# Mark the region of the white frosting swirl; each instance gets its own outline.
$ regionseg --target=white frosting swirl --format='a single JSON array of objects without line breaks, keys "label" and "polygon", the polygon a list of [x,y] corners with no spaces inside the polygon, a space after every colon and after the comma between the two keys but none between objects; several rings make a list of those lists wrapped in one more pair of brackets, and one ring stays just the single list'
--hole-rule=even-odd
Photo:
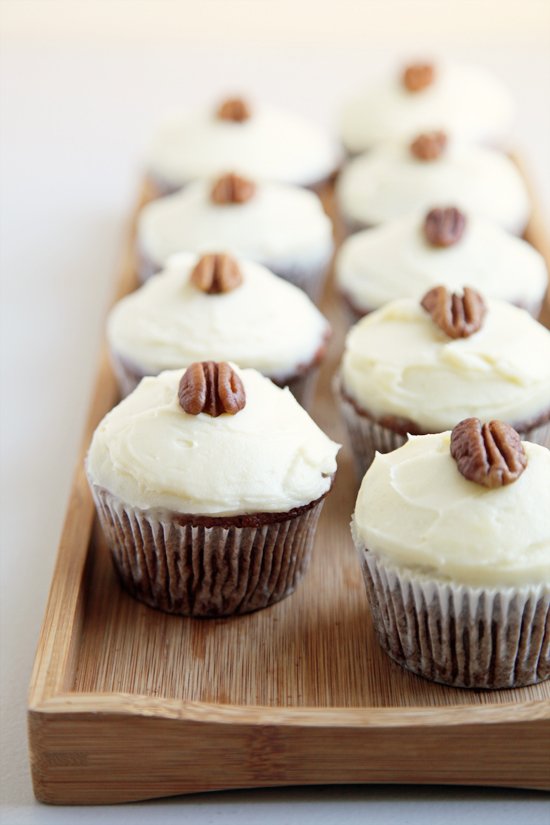
[{"label": "white frosting swirl", "polygon": [[478,214],[492,220],[514,234],[521,234],[526,226],[530,211],[529,198],[523,179],[514,163],[502,153],[477,146],[450,141],[442,156],[432,161],[419,160],[412,155],[408,144],[385,144],[353,160],[345,166],[337,186],[339,204],[345,218],[369,226],[391,220],[416,210],[426,212],[435,205],[450,204],[469,214]]},{"label": "white frosting swirl", "polygon": [[110,313],[107,328],[108,340],[113,351],[148,374],[189,365],[197,360],[234,361],[242,367],[253,367],[277,380],[283,380],[296,374],[298,367],[312,362],[329,329],[328,322],[302,290],[274,275],[261,265],[240,260],[239,265],[243,278],[242,283],[230,292],[219,294],[206,294],[192,284],[190,277],[198,257],[183,253],[172,258],[167,270],[151,279],[140,289],[123,298]]},{"label": "white frosting swirl", "polygon": [[282,184],[258,184],[255,195],[244,204],[215,204],[210,197],[212,182],[197,181],[180,192],[152,202],[141,211],[138,223],[138,244],[143,253],[159,265],[164,264],[171,255],[182,251],[202,252],[217,248],[277,268],[292,268],[297,265],[316,265],[329,260],[333,247],[331,222],[325,213],[318,197],[310,191]]},{"label": "white frosting swirl", "polygon": [[162,124],[151,145],[147,159],[147,167],[153,175],[175,187],[180,187],[195,179],[209,177],[231,171],[258,179],[272,180],[306,186],[315,184],[327,178],[338,166],[339,154],[335,144],[317,125],[298,115],[274,108],[254,105],[250,119],[243,122],[234,122],[217,118],[215,107],[182,114],[176,114]]},{"label": "white frosting swirl", "polygon": [[419,92],[411,93],[402,85],[400,72],[396,72],[365,89],[360,95],[345,106],[341,126],[343,141],[349,151],[356,153],[369,149],[376,143],[397,139],[409,140],[419,133],[436,128],[444,130],[462,140],[497,146],[505,143],[510,131],[515,109],[511,95],[498,79],[481,67],[453,64],[436,64],[435,82]]},{"label": "white frosting swirl", "polygon": [[106,489],[127,504],[141,509],[160,508],[187,514],[230,515],[263,512],[285,512],[312,502],[327,492],[336,469],[336,455],[339,447],[322,432],[287,389],[281,389],[254,370],[238,370],[247,394],[245,407],[235,415],[223,414],[215,419],[204,413],[195,416],[186,414],[178,403],[178,388],[182,370],[176,370],[143,379],[136,390],[106,415],[95,431],[87,459],[87,470],[90,482]]},{"label": "white frosting swirl", "polygon": [[550,333],[523,310],[497,300],[487,301],[488,311],[480,330],[467,338],[451,339],[444,334],[416,300],[399,299],[363,318],[348,334],[342,365],[342,376],[344,391],[375,418],[390,414],[410,419],[426,431],[438,432],[452,427],[466,417],[478,417],[484,421],[496,418],[515,424],[526,422],[550,410]]},{"label": "white frosting swirl", "polygon": [[357,499],[353,527],[357,543],[398,566],[425,575],[466,585],[492,587],[550,584],[550,451],[539,445],[523,441],[528,460],[527,467],[517,480],[506,486],[490,489],[468,480],[461,475],[450,453],[450,432],[411,438],[404,446],[388,454],[377,454],[362,483]]},{"label": "white frosting swirl", "polygon": [[528,243],[508,233],[487,219],[472,215],[467,217],[466,227],[461,240],[448,248],[436,248],[426,241],[423,230],[425,214],[416,212],[377,227],[362,231],[347,238],[338,253],[335,264],[337,279],[341,290],[349,296],[357,307],[366,311],[377,308],[392,300],[403,297],[421,298],[432,286],[442,284],[452,291],[458,291],[466,282],[486,295],[526,306],[535,306],[542,301],[547,287],[548,276],[543,256]]}]

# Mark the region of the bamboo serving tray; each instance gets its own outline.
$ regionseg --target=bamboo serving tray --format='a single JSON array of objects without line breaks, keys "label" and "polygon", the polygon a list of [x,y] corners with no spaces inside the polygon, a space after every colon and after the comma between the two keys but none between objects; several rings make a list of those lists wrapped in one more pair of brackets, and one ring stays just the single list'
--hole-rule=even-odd
[{"label": "bamboo serving tray", "polygon": [[[347,446],[340,452],[338,477],[322,514],[311,566],[294,595],[261,612],[231,619],[196,620],[159,613],[135,601],[120,588],[97,522],[82,463],[95,426],[118,399],[115,381],[105,348],[101,359],[67,513],[31,681],[28,715],[30,754],[35,795],[43,802],[63,804],[114,803],[202,791],[301,784],[356,783],[431,783],[550,789],[550,682],[522,689],[487,692],[449,688],[426,681],[403,670],[379,649],[371,624],[360,566],[350,538],[349,521],[358,487]],[[330,381],[342,350],[344,322],[329,279],[322,307],[335,328],[329,356],[321,373],[312,415],[331,437],[347,445],[331,395]],[[133,220],[116,291],[117,299],[136,286]],[[550,260],[550,251],[536,204],[526,238]],[[550,307],[547,301],[544,320],[550,322]],[[331,207],[331,192],[324,199]]]}]

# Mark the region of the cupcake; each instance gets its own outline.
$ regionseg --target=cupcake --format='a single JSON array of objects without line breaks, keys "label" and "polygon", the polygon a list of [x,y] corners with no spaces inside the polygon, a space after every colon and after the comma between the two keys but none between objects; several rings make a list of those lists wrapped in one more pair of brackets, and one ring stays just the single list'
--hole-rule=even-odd
[{"label": "cupcake", "polygon": [[517,688],[550,678],[550,451],[539,445],[521,441],[515,430],[499,420],[484,424],[472,417],[459,423],[451,432],[412,437],[404,446],[386,455],[378,454],[362,482],[352,522],[352,532],[361,561],[372,618],[381,647],[400,665],[425,678],[453,686],[481,689]]},{"label": "cupcake", "polygon": [[506,232],[496,224],[480,216],[465,214],[455,207],[437,207],[424,214],[415,212],[376,227],[356,233],[345,240],[336,257],[335,266],[338,288],[354,320],[391,301],[403,297],[420,298],[429,288],[441,283],[451,291],[461,288],[465,280],[487,296],[504,300],[526,309],[535,317],[539,315],[548,283],[548,274],[543,257],[528,243]]},{"label": "cupcake", "polygon": [[335,472],[338,446],[328,439],[286,389],[281,389],[253,369],[241,370],[226,363],[194,363],[185,370],[169,371],[143,379],[134,392],[108,413],[96,429],[86,460],[86,471],[104,533],[123,586],[138,600],[163,611],[197,617],[219,617],[250,612],[277,602],[292,593],[305,570],[311,552],[317,521]]},{"label": "cupcake", "polygon": [[190,112],[176,114],[161,125],[151,145],[147,160],[148,173],[159,192],[165,194],[176,190],[199,178],[211,178],[230,170],[254,178],[313,188],[321,186],[335,171],[339,163],[339,153],[333,141],[316,125],[298,115],[271,107],[253,104],[241,98],[228,98],[213,106]]},{"label": "cupcake", "polygon": [[437,127],[455,135],[461,140],[497,147],[506,145],[510,132],[515,108],[509,92],[492,74],[479,67],[447,63],[412,63],[401,70],[372,84],[344,107],[341,126],[343,142],[349,153],[359,153],[370,149],[378,143],[395,140],[409,140],[419,133]]},{"label": "cupcake", "polygon": [[141,280],[145,279],[162,268],[170,256],[179,252],[201,252],[220,249],[263,264],[276,274],[301,288],[315,299],[320,293],[333,250],[332,226],[316,194],[300,188],[276,183],[256,183],[229,173],[214,181],[197,181],[183,191],[148,204],[141,212],[138,223],[138,242]]},{"label": "cupcake", "polygon": [[107,334],[113,361],[122,394],[127,395],[145,375],[156,375],[162,371],[187,366],[196,361],[232,361],[244,368],[255,368],[281,386],[288,386],[300,402],[305,405],[312,392],[317,367],[325,354],[330,331],[329,323],[302,291],[273,274],[259,264],[235,259],[228,254],[209,254],[199,257],[185,252],[172,258],[166,270],[116,304],[108,317]]},{"label": "cupcake", "polygon": [[340,211],[348,227],[353,230],[381,224],[415,211],[426,212],[438,204],[452,204],[469,215],[479,215],[493,221],[509,232],[520,235],[524,232],[530,213],[529,199],[525,184],[515,164],[505,155],[490,149],[449,139],[444,132],[435,131],[420,134],[410,143],[388,143],[354,159],[345,166],[337,185],[337,195]]},{"label": "cupcake", "polygon": [[550,332],[523,310],[495,299],[485,301],[475,290],[465,287],[463,295],[449,293],[445,287],[439,286],[429,291],[420,302],[407,298],[394,301],[365,317],[349,331],[337,383],[337,390],[342,414],[346,423],[358,469],[362,475],[374,459],[376,451],[386,453],[402,445],[409,434],[437,433],[450,429],[465,417],[477,417],[484,421],[497,417],[514,426],[523,439],[550,446]]}]

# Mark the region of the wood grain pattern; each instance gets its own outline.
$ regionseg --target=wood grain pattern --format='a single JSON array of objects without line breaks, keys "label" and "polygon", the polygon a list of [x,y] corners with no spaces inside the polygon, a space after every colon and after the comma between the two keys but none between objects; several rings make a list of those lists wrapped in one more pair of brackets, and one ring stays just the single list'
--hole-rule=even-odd
[{"label": "wood grain pattern", "polygon": [[[135,601],[120,589],[96,520],[82,465],[93,428],[118,397],[106,351],[102,353],[33,672],[29,700],[29,737],[34,790],[39,800],[61,804],[118,802],[212,789],[312,783],[367,782],[441,783],[550,788],[550,683],[517,690],[485,692],[445,688],[404,672],[379,649],[371,626],[359,564],[348,531],[357,485],[347,446],[341,453],[337,481],[323,512],[311,567],[295,595],[261,612],[233,619],[193,620],[162,614]],[[335,439],[346,444],[329,385],[342,350],[345,321],[329,282],[322,306],[336,330],[314,402],[313,417]],[[129,234],[116,292],[117,298],[136,286],[133,227]],[[550,251],[536,207],[526,237],[550,259]],[[550,306],[546,303],[546,322],[550,321]]]}]

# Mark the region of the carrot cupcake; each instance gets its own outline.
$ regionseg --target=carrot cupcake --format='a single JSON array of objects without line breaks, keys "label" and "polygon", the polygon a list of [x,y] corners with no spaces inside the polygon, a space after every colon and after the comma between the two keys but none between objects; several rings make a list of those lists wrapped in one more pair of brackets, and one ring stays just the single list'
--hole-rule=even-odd
[{"label": "carrot cupcake", "polygon": [[482,217],[465,213],[453,206],[437,206],[424,213],[415,212],[373,228],[356,233],[345,240],[336,257],[335,268],[339,290],[354,320],[391,301],[403,297],[420,298],[429,288],[441,283],[451,291],[460,289],[465,280],[488,297],[498,298],[527,309],[535,318],[539,315],[548,284],[548,274],[543,257],[528,243],[506,232],[496,224]]},{"label": "carrot cupcake", "polygon": [[437,127],[455,135],[461,140],[499,147],[507,144],[514,116],[515,108],[512,98],[505,86],[489,72],[480,67],[440,62],[412,63],[391,75],[374,82],[355,98],[347,103],[343,111],[341,129],[343,142],[349,153],[359,153],[370,149],[378,143],[394,140],[411,140],[415,134]]},{"label": "carrot cupcake", "polygon": [[307,567],[319,514],[335,473],[338,446],[328,439],[291,395],[254,370],[241,370],[226,363],[205,362],[144,379],[133,393],[107,414],[95,431],[86,462],[86,470],[105,536],[123,585],[133,596],[157,609],[190,616],[214,617],[245,613],[267,606],[291,594]]},{"label": "carrot cupcake", "polygon": [[180,252],[203,252],[215,249],[226,251],[263,264],[276,274],[301,288],[314,299],[319,295],[333,250],[332,226],[316,194],[300,188],[278,183],[257,183],[234,174],[227,174],[213,181],[199,181],[191,184],[183,191],[148,204],[140,214],[138,225],[138,246],[141,260],[140,273],[143,280],[161,269],[171,255]]},{"label": "carrot cupcake", "polygon": [[454,686],[480,689],[517,688],[550,678],[550,451],[541,445],[521,441],[515,430],[499,420],[484,424],[472,417],[459,423],[451,432],[413,437],[404,445],[390,454],[377,454],[360,487],[351,528],[361,561],[373,622],[382,648],[399,664],[424,678]]},{"label": "carrot cupcake", "polygon": [[499,418],[513,425],[524,439],[550,446],[550,332],[523,310],[495,299],[485,301],[475,290],[466,287],[463,295],[449,293],[443,285],[428,291],[420,303],[411,298],[394,301],[365,317],[349,331],[337,385],[337,391],[358,468],[362,475],[372,462],[376,452],[388,452],[405,443],[408,434],[435,433],[448,430],[465,417],[477,417],[484,421]]},{"label": "carrot cupcake", "polygon": [[304,406],[313,387],[317,368],[325,353],[330,332],[328,321],[301,290],[274,275],[261,265],[236,259],[226,254],[208,254],[201,256],[182,253],[172,258],[166,270],[116,304],[108,318],[107,333],[114,365],[122,394],[127,395],[145,375],[155,375],[165,370],[184,367],[196,361],[234,361],[244,368],[254,367],[281,386],[288,386]]},{"label": "carrot cupcake", "polygon": [[337,195],[340,210],[346,223],[352,231],[386,222],[415,211],[426,212],[438,204],[451,204],[469,215],[479,215],[493,221],[509,232],[520,235],[524,232],[530,213],[529,197],[523,180],[515,164],[504,154],[487,148],[452,140],[443,131],[432,131],[420,134],[411,142],[384,144],[350,161],[344,168],[337,185]]},{"label": "carrot cupcake", "polygon": [[215,105],[186,113],[177,113],[160,126],[148,153],[147,166],[149,174],[159,192],[165,194],[176,190],[199,178],[211,178],[230,170],[257,179],[268,180],[314,188],[323,184],[335,171],[339,163],[339,153],[334,142],[315,124],[297,114],[253,103],[240,97],[221,100]]}]

